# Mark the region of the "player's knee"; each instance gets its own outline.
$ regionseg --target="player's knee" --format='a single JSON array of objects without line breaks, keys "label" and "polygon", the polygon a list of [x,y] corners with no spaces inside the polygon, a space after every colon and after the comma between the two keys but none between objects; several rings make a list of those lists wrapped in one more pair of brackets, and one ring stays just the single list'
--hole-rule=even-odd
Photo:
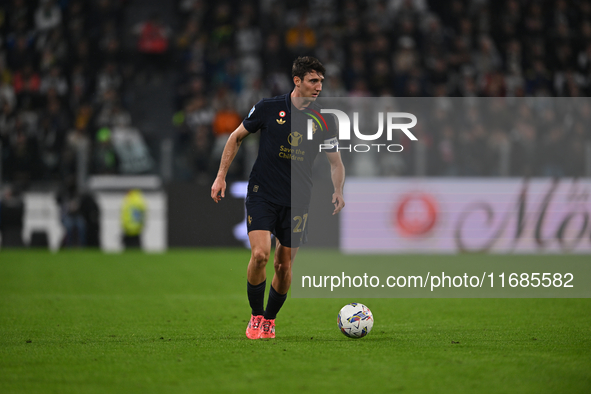
[{"label": "player's knee", "polygon": [[252,260],[255,264],[260,265],[266,265],[267,262],[269,258],[269,252],[265,250],[261,249],[253,249],[252,252]]},{"label": "player's knee", "polygon": [[276,272],[290,272],[291,268],[291,261],[281,261],[275,260],[274,263],[274,267]]}]

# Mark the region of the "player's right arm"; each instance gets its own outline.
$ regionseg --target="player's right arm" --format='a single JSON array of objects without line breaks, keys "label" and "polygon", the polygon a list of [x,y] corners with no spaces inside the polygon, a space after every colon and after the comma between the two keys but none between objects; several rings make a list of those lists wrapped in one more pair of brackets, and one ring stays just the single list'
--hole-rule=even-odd
[{"label": "player's right arm", "polygon": [[250,134],[243,124],[242,122],[235,131],[230,136],[227,141],[223,151],[219,169],[215,180],[211,189],[211,197],[217,204],[224,196],[225,198],[226,183],[225,179],[229,168],[238,151],[239,148],[244,138]]}]

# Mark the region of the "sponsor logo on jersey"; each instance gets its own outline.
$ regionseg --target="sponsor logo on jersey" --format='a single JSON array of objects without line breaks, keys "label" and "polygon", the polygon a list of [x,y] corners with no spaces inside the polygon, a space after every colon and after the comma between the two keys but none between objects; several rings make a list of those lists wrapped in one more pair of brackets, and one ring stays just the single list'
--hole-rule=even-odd
[{"label": "sponsor logo on jersey", "polygon": [[292,132],[288,137],[288,142],[291,146],[295,146],[297,147],[302,140],[303,136],[304,135],[300,133],[296,131],[297,132]]},{"label": "sponsor logo on jersey", "polygon": [[283,119],[276,119],[277,123],[281,125],[285,124],[287,122]]}]

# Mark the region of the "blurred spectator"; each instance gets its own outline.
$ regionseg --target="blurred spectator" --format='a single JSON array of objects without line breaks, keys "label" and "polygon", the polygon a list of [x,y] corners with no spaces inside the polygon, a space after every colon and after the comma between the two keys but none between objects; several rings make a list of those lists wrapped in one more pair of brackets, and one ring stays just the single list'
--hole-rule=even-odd
[{"label": "blurred spectator", "polygon": [[[217,99],[217,104],[215,105],[218,109],[214,117],[212,124],[212,129],[215,139],[211,153],[212,157],[219,162],[220,158],[229,135],[240,125],[243,119],[234,108],[233,101],[230,96],[222,94]],[[241,172],[243,154],[237,156],[236,163],[229,171],[230,178]],[[198,136],[195,140],[202,148],[205,142],[203,136]]]},{"label": "blurred spectator", "polygon": [[14,43],[8,42],[8,47],[9,49],[7,59],[7,64],[12,70],[16,72],[27,66],[32,67],[37,61],[37,55],[33,48],[33,39],[21,34],[15,39]]},{"label": "blurred spectator", "polygon": [[362,56],[357,55],[353,59],[350,67],[345,74],[344,79],[345,86],[348,90],[352,90],[355,82],[358,80],[365,80],[368,74],[364,60]]},{"label": "blurred spectator", "polygon": [[235,111],[230,101],[226,99],[221,101],[220,108],[216,113],[213,120],[212,125],[213,131],[216,137],[221,137],[225,139],[239,126],[242,121],[242,117]]},{"label": "blurred spectator", "polygon": [[41,83],[41,79],[38,73],[34,71],[34,70],[31,64],[26,64],[22,70],[17,70],[14,75],[13,81],[14,91],[19,99],[19,101],[24,101],[26,98],[33,99],[37,98],[40,89]]},{"label": "blurred spectator", "polygon": [[316,57],[323,60],[323,64],[326,69],[326,74],[336,77],[341,77],[343,71],[345,59],[345,53],[337,44],[331,35],[327,34],[322,39],[318,48],[316,48]]},{"label": "blurred spectator", "polygon": [[80,200],[80,212],[86,224],[86,246],[98,248],[100,245],[100,218],[101,214],[100,209],[95,199],[92,194],[86,192],[81,195]]},{"label": "blurred spectator", "polygon": [[412,70],[419,65],[419,57],[416,51],[416,46],[414,40],[410,37],[404,36],[399,39],[397,44],[398,50],[394,53],[393,58],[393,68],[396,73],[404,75],[408,75],[410,72]]},{"label": "blurred spectator", "polygon": [[86,38],[81,38],[75,42],[74,49],[70,57],[69,62],[71,64],[78,64],[85,69],[87,73],[94,75],[98,67],[98,65],[92,50],[91,49],[89,42]]},{"label": "blurred spectator", "polygon": [[190,129],[193,130],[202,125],[211,125],[214,119],[215,113],[214,109],[209,105],[209,101],[203,96],[197,96],[190,100],[185,108],[185,116],[186,122]]},{"label": "blurred spectator", "polygon": [[139,70],[145,73],[147,78],[153,77],[155,72],[160,72],[164,71],[168,62],[169,42],[172,32],[170,28],[163,24],[158,14],[152,14],[149,19],[135,26],[133,31],[137,38],[137,49],[140,56],[140,60],[137,64]]},{"label": "blurred spectator", "polygon": [[325,97],[347,97],[348,94],[342,83],[340,78],[336,76],[332,76],[328,75],[324,82],[322,94]]},{"label": "blurred spectator", "polygon": [[121,105],[117,103],[113,108],[111,113],[110,120],[110,125],[113,127],[129,127],[132,125],[130,113]]},{"label": "blurred spectator", "polygon": [[474,64],[480,75],[485,76],[490,73],[499,70],[501,65],[501,58],[492,40],[486,36],[482,36],[479,41],[479,45],[472,57]]},{"label": "blurred spectator", "polygon": [[523,121],[518,121],[512,132],[511,167],[511,175],[517,176],[530,177],[536,175],[536,169],[538,165],[537,156],[536,130],[531,123]]},{"label": "blurred spectator", "polygon": [[238,28],[235,34],[237,54],[239,58],[238,62],[240,71],[246,83],[251,83],[253,79],[262,78],[263,67],[260,55],[262,49],[263,39],[262,33],[260,28],[252,23],[249,18],[242,16],[238,22]]},{"label": "blurred spectator", "polygon": [[368,89],[367,83],[365,79],[361,78],[356,80],[355,80],[353,84],[353,89],[350,91],[349,96],[352,97],[372,97],[371,93]]},{"label": "blurred spectator", "polygon": [[437,175],[450,176],[459,176],[459,170],[457,162],[457,143],[454,130],[450,125],[444,127],[441,133],[441,136],[437,142],[436,149],[436,153],[437,155],[435,159],[437,163],[436,168],[438,168]]},{"label": "blurred spectator", "polygon": [[80,0],[73,0],[68,2],[68,6],[65,19],[66,34],[74,39],[79,39],[84,31],[85,28],[89,26],[87,21],[88,17],[87,2]]},{"label": "blurred spectator", "polygon": [[5,171],[6,165],[8,150],[11,138],[13,134],[15,128],[16,118],[16,113],[8,103],[4,102],[2,106],[2,111],[0,114],[0,141],[2,144],[2,151],[0,151],[2,162],[2,167]]},{"label": "blurred spectator", "polygon": [[257,55],[262,47],[262,36],[260,28],[252,23],[248,17],[243,16],[238,19],[237,25],[237,29],[235,33],[236,45],[237,54],[240,56]]},{"label": "blurred spectator", "polygon": [[59,168],[65,142],[66,134],[69,127],[67,115],[62,110],[59,100],[52,100],[48,105],[46,112],[42,116],[40,120],[40,126],[38,134],[40,154],[43,165],[45,179],[59,179]]},{"label": "blurred spectator", "polygon": [[582,122],[578,122],[574,125],[572,134],[566,139],[565,144],[566,144],[564,156],[570,158],[565,164],[565,173],[570,176],[580,177],[585,175],[584,171],[586,158],[585,147],[588,142],[591,141],[591,134]]},{"label": "blurred spectator", "polygon": [[132,127],[118,125],[112,128],[112,133],[111,140],[118,159],[118,172],[122,174],[144,174],[153,169],[154,165],[153,161],[147,146],[139,130]]},{"label": "blurred spectator", "polygon": [[66,179],[60,192],[57,197],[57,201],[60,208],[61,221],[65,229],[65,236],[62,244],[65,247],[82,247],[86,246],[86,222],[82,214],[81,207],[81,198],[78,192],[74,176]]},{"label": "blurred spectator", "polygon": [[212,180],[214,170],[212,165],[212,160],[211,153],[213,145],[212,134],[206,126],[203,125],[198,127],[194,134],[194,139],[191,141],[192,145],[190,152],[191,152],[191,160],[195,173],[195,177],[198,183],[209,184]]},{"label": "blurred spectator", "polygon": [[376,1],[374,6],[368,8],[365,12],[364,18],[366,21],[376,23],[380,31],[384,31],[390,28],[392,23],[390,11],[387,10],[386,1],[380,0]]},{"label": "blurred spectator", "polygon": [[69,104],[70,109],[74,114],[82,104],[88,101],[91,90],[91,86],[90,77],[88,76],[83,64],[79,63],[72,67],[72,71],[69,78],[70,91]]},{"label": "blurred spectator", "polygon": [[314,31],[309,27],[307,22],[308,18],[306,13],[302,12],[297,25],[287,30],[285,37],[286,47],[292,52],[293,56],[305,55],[311,51],[316,45],[316,36]]},{"label": "blurred spectator", "polygon": [[382,89],[387,88],[391,88],[393,85],[393,81],[390,70],[388,62],[384,59],[379,58],[373,64],[373,69],[370,75],[370,80],[369,85],[373,96],[379,96]]},{"label": "blurred spectator", "polygon": [[42,78],[39,90],[41,94],[47,94],[49,90],[54,90],[58,96],[65,96],[68,92],[68,83],[66,79],[62,74],[60,66],[53,66],[50,70],[47,75]]},{"label": "blurred spectator", "polygon": [[55,0],[40,0],[39,5],[35,13],[35,23],[37,30],[41,31],[41,32],[49,30],[58,26],[62,21],[62,12],[60,8],[57,4]]},{"label": "blurred spectator", "polygon": [[264,74],[266,78],[265,82],[270,91],[273,96],[280,94],[290,89],[292,85],[290,75],[285,71],[289,69],[289,58],[283,45],[278,32],[272,31],[266,38],[263,54]]},{"label": "blurred spectator", "polygon": [[7,26],[8,30],[15,30],[18,24],[23,23],[25,26],[32,25],[33,20],[34,6],[34,2],[28,2],[25,0],[12,0],[10,5],[8,5],[5,13],[7,20]]},{"label": "blurred spectator", "polygon": [[74,129],[70,130],[66,136],[66,139],[63,150],[61,154],[60,173],[61,179],[68,179],[77,175],[76,168],[79,154],[90,154],[90,139],[87,131],[86,126],[83,122],[77,121],[74,126]]},{"label": "blurred spectator", "polygon": [[21,120],[17,117],[15,121],[14,131],[9,136],[8,154],[5,160],[5,169],[8,179],[14,182],[19,182],[25,184],[38,177],[39,166],[36,142],[32,137],[28,136],[24,129],[24,125]]},{"label": "blurred spectator", "polygon": [[482,124],[474,124],[461,131],[459,142],[462,148],[461,151],[461,155],[459,159],[462,170],[462,175],[467,176],[481,176],[485,175],[486,169],[486,154],[487,136]]},{"label": "blurred spectator", "polygon": [[8,184],[3,187],[0,196],[0,226],[1,244],[3,248],[10,247],[17,247],[24,246],[22,237],[24,213],[24,203],[17,188]]},{"label": "blurred spectator", "polygon": [[112,123],[115,107],[120,105],[119,98],[116,89],[108,89],[101,96],[97,98],[98,100],[95,104],[95,109],[96,115],[94,118],[94,125],[98,128],[105,127],[105,126],[109,127]]},{"label": "blurred spectator", "polygon": [[103,96],[108,90],[112,90],[117,91],[122,87],[123,81],[122,76],[117,68],[117,64],[111,61],[106,63],[104,67],[99,72],[97,75],[96,84],[96,94],[99,96]]},{"label": "blurred spectator", "polygon": [[388,0],[388,9],[394,18],[418,18],[422,14],[426,12],[428,8],[427,1],[425,0]]},{"label": "blurred spectator", "polygon": [[14,89],[8,82],[4,80],[0,80],[0,109],[5,105],[7,105],[9,109],[15,108],[16,104],[16,95]]},{"label": "blurred spectator", "polygon": [[120,64],[123,64],[124,60],[127,60],[124,57],[124,52],[121,47],[121,43],[119,38],[117,29],[114,21],[107,21],[103,27],[104,27],[101,40],[100,39],[99,45],[102,55],[101,57],[107,62],[112,62]]},{"label": "blurred spectator", "polygon": [[118,158],[114,147],[111,140],[111,131],[108,127],[104,127],[99,129],[96,135],[96,141],[93,150],[93,164],[92,173],[102,175],[109,174],[116,174],[118,169]]},{"label": "blurred spectator", "polygon": [[176,107],[179,108],[183,107],[188,101],[195,97],[202,96],[205,94],[205,83],[203,78],[195,73],[191,73],[190,71],[181,76],[176,92]]},{"label": "blurred spectator", "polygon": [[[262,99],[266,97],[270,97],[270,92],[265,88],[261,79],[258,78],[251,80],[250,84],[244,89],[240,92],[237,98],[236,109],[239,114],[242,118],[246,116],[253,105]],[[326,95],[326,88],[324,88],[324,92]]]},{"label": "blurred spectator", "polygon": [[[190,17],[186,22],[184,29],[176,37],[176,45],[178,50],[183,51],[188,50],[192,44],[198,37],[200,33],[201,28],[198,19],[194,17]],[[183,58],[188,55],[184,55]]]},{"label": "blurred spectator", "polygon": [[526,93],[531,96],[547,96],[551,94],[552,90],[551,88],[552,86],[551,74],[547,69],[544,63],[540,60],[535,60],[531,69],[527,71],[526,76]]},{"label": "blurred spectator", "polygon": [[41,69],[47,69],[51,66],[56,65],[63,65],[69,54],[69,50],[67,41],[63,35],[63,31],[61,27],[58,26],[50,30],[45,34],[38,37],[36,41],[37,52],[42,53],[42,62]]}]

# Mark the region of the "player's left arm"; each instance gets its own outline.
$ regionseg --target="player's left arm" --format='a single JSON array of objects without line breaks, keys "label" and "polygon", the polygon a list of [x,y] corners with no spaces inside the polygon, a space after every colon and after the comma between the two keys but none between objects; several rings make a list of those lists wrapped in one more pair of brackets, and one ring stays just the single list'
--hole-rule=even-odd
[{"label": "player's left arm", "polygon": [[334,188],[334,192],[332,196],[332,202],[335,208],[333,212],[333,215],[337,214],[345,207],[345,203],[343,195],[344,184],[345,178],[345,169],[341,157],[340,152],[326,152],[327,157],[329,161],[331,168],[331,177]]}]

